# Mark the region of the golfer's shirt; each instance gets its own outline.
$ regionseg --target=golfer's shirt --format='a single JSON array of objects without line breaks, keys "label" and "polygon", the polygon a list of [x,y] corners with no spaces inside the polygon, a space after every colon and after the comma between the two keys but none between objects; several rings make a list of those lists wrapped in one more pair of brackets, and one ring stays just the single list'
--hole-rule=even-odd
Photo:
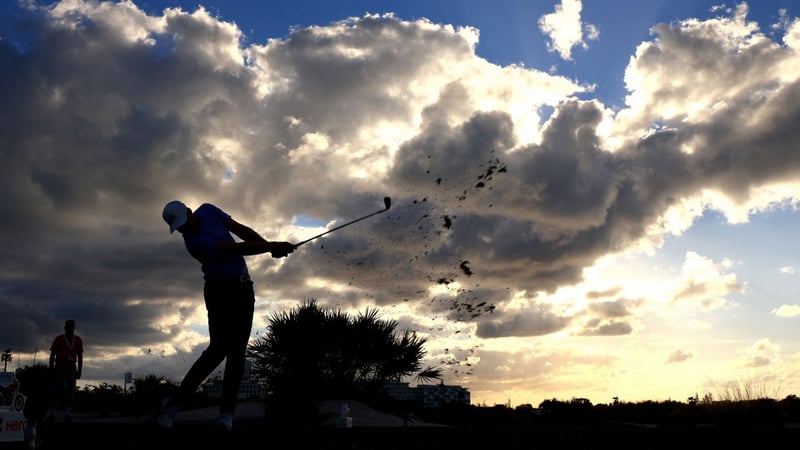
[{"label": "golfer's shirt", "polygon": [[197,218],[197,229],[191,232],[183,234],[184,242],[190,254],[202,264],[201,268],[206,280],[238,278],[249,274],[244,257],[240,255],[228,255],[223,257],[218,254],[219,243],[224,241],[235,242],[233,237],[225,225],[230,216],[215,205],[204,203],[194,211],[193,215]]},{"label": "golfer's shirt", "polygon": [[55,364],[75,364],[77,361],[77,355],[83,353],[82,339],[76,335],[69,337],[65,335],[61,335],[56,337],[50,349],[55,355]]}]

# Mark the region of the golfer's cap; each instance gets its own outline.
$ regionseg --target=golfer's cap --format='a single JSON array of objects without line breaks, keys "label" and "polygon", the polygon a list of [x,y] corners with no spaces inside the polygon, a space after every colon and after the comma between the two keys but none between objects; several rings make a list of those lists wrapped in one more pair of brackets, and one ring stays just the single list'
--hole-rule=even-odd
[{"label": "golfer's cap", "polygon": [[162,216],[165,221],[170,227],[170,233],[172,233],[178,228],[186,223],[187,219],[187,206],[180,201],[176,200],[167,203],[163,210]]}]

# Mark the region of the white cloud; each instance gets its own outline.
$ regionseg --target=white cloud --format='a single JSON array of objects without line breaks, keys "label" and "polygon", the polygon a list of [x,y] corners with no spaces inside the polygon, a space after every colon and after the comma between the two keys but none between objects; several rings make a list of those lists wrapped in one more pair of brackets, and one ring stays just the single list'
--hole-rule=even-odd
[{"label": "white cloud", "polygon": [[795,317],[800,316],[800,305],[782,305],[777,308],[772,310],[771,313],[778,317],[787,318],[791,318]]},{"label": "white cloud", "polygon": [[693,252],[687,252],[682,270],[680,283],[673,292],[674,301],[679,302],[689,301],[700,306],[707,311],[723,307],[728,303],[725,296],[734,293],[742,292],[743,288],[734,273],[726,273],[722,272],[730,265],[724,261],[720,263],[715,263],[710,259]]},{"label": "white cloud", "polygon": [[572,49],[579,45],[586,50],[589,46],[584,39],[595,40],[599,38],[599,30],[595,25],[582,23],[581,16],[582,4],[581,0],[562,0],[561,4],[555,6],[555,12],[539,17],[539,28],[541,32],[549,37],[548,50],[557,52],[563,60],[572,60]]}]

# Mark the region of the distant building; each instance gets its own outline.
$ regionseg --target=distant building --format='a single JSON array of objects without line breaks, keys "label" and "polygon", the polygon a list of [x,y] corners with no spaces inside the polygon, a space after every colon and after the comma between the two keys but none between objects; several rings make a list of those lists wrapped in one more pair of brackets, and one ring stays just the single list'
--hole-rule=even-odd
[{"label": "distant building", "polygon": [[[264,397],[263,391],[264,393],[263,387],[258,383],[250,381],[243,381],[240,385],[238,399],[240,400],[258,397],[259,399]],[[211,399],[220,399],[222,394],[222,382],[216,382],[204,384],[202,388],[204,393]]]},{"label": "distant building", "polygon": [[468,389],[453,385],[446,385],[442,384],[434,385],[418,385],[415,387],[410,387],[409,383],[397,382],[399,383],[389,383],[384,386],[384,391],[394,400],[419,402],[426,408],[438,407],[450,403],[470,405],[470,394]]}]

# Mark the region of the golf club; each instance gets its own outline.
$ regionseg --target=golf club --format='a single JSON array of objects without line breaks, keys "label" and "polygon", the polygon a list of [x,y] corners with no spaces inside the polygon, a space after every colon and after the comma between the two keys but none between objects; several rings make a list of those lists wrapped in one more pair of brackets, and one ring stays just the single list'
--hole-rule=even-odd
[{"label": "golf club", "polygon": [[299,246],[332,232],[353,224],[362,220],[366,219],[370,217],[386,211],[390,209],[391,203],[391,198],[387,196],[383,198],[384,202],[385,208],[362,217],[351,221],[341,225],[335,227],[317,235],[305,240],[295,244],[295,247],[299,247]]}]

